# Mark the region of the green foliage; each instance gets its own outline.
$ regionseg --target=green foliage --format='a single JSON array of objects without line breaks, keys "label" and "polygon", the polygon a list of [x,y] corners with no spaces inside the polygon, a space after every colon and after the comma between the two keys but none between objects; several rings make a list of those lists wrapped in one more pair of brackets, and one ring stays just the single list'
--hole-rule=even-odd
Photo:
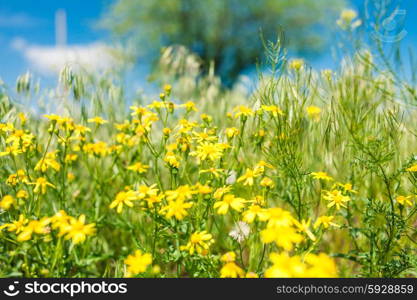
[{"label": "green foliage", "polygon": [[285,31],[288,42],[286,46],[295,51],[315,52],[326,44],[330,29],[333,25],[335,16],[345,4],[343,0],[323,0],[319,1],[311,0],[209,0],[205,1],[183,0],[168,0],[150,1],[120,0],[111,5],[108,13],[103,16],[101,24],[112,31],[116,37],[133,38],[136,42],[140,52],[147,51],[156,52],[160,47],[175,44],[183,45],[195,52],[207,63],[214,61],[217,72],[221,75],[224,82],[231,83],[243,69],[254,65],[263,53],[263,48],[258,37],[260,29],[266,40],[273,40],[278,32]]}]

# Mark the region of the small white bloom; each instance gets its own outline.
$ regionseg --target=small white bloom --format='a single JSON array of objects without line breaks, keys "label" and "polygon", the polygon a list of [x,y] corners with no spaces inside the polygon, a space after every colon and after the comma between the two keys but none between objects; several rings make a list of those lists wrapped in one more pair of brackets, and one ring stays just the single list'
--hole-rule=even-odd
[{"label": "small white bloom", "polygon": [[236,175],[237,175],[236,171],[232,170],[233,171],[230,171],[229,175],[226,180],[226,184],[231,185],[235,183],[236,181]]},{"label": "small white bloom", "polygon": [[246,223],[242,221],[238,221],[229,233],[229,236],[238,242],[241,243],[249,236],[250,232],[250,226]]}]

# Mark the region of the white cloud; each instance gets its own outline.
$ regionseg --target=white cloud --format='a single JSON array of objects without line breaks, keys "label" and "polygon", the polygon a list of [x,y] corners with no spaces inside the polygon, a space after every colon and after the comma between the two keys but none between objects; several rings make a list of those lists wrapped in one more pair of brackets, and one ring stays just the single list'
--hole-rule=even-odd
[{"label": "white cloud", "polygon": [[109,69],[117,65],[119,62],[113,52],[116,50],[100,42],[82,45],[60,46],[50,46],[30,45],[20,38],[16,38],[11,42],[11,47],[21,52],[32,68],[41,73],[47,75],[57,74],[65,65],[71,65],[74,69],[81,68],[90,71],[100,71]]}]

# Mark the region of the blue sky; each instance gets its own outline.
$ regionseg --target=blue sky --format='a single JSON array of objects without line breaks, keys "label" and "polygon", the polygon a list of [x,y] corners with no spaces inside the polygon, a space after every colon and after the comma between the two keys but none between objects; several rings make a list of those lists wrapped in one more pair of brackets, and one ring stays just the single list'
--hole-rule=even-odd
[{"label": "blue sky", "polygon": [[68,44],[84,44],[93,42],[105,38],[106,34],[94,28],[94,21],[98,19],[104,8],[111,2],[103,0],[35,0],[0,0],[0,77],[6,82],[13,82],[18,75],[26,71],[29,67],[27,63],[19,52],[11,46],[12,41],[17,38],[23,38],[28,44],[45,45],[55,45],[55,30],[54,19],[55,11],[59,9],[65,9],[67,14],[68,34]]},{"label": "blue sky", "polygon": [[[0,0],[0,76],[7,84],[13,84],[17,76],[30,68],[28,63],[20,52],[12,44],[17,39],[22,39],[27,43],[33,45],[54,46],[55,40],[54,13],[59,9],[65,9],[67,14],[68,34],[68,45],[82,45],[105,39],[107,34],[94,27],[94,21],[98,19],[103,11],[112,1],[108,0],[19,0]],[[417,0],[412,0],[397,1],[406,12],[404,28],[408,33],[403,42],[406,47],[410,45],[417,46]],[[311,63],[316,67],[331,67],[333,63],[329,51]],[[360,10],[364,7],[365,0],[353,0],[352,6]]]}]

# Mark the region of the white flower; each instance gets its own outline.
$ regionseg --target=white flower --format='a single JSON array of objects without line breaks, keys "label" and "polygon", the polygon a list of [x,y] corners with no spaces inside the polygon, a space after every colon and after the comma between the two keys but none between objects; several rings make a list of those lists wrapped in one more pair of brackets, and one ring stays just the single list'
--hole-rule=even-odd
[{"label": "white flower", "polygon": [[238,221],[229,233],[229,236],[235,240],[240,243],[242,242],[249,236],[250,232],[250,226],[246,223],[242,221]]},{"label": "white flower", "polygon": [[229,175],[226,180],[226,184],[231,185],[235,183],[236,181],[236,171],[232,170],[229,174]]}]

